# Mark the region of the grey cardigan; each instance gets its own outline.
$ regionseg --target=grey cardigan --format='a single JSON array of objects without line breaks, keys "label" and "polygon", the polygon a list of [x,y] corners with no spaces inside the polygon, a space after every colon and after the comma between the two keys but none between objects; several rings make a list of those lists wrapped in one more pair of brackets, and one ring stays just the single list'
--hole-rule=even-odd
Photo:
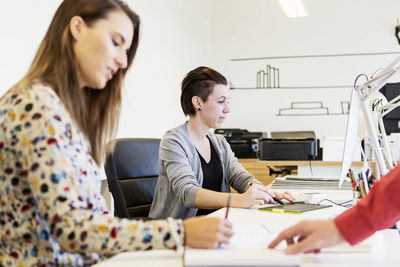
[{"label": "grey cardigan", "polygon": [[[195,216],[197,212],[195,205],[195,199],[197,191],[202,188],[203,178],[201,163],[200,159],[196,150],[190,139],[187,128],[186,123],[166,132],[161,141],[159,153],[159,175],[155,194],[150,211],[149,217],[158,219],[170,217],[183,219]],[[221,187],[221,192],[230,192],[230,186],[240,193],[245,192],[249,186],[248,182],[256,183],[260,183],[254,176],[247,172],[238,161],[227,142],[223,136],[209,133],[208,136],[217,152],[223,167],[223,179]]]}]

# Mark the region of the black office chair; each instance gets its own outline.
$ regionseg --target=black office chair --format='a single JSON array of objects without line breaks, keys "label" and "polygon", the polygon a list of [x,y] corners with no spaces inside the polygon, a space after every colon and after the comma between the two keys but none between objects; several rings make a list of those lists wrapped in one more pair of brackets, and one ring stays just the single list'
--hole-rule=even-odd
[{"label": "black office chair", "polygon": [[147,218],[154,195],[158,174],[158,159],[160,139],[142,138],[122,138],[111,141],[115,149],[106,157],[105,170],[107,177],[109,189],[114,199],[115,215],[122,218]]}]

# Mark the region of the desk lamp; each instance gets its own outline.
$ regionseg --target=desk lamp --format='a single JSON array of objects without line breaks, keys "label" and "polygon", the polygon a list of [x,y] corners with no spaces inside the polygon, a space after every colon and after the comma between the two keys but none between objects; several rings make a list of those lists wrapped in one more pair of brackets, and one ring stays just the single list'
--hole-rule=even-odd
[{"label": "desk lamp", "polygon": [[352,158],[354,150],[354,140],[355,132],[357,132],[357,126],[353,125],[357,123],[354,118],[357,118],[358,107],[361,106],[365,120],[369,137],[371,141],[374,154],[377,161],[378,171],[377,179],[386,174],[392,166],[386,164],[381,145],[380,147],[377,131],[374,122],[371,109],[366,101],[376,92],[380,90],[395,73],[400,71],[400,57],[398,57],[379,73],[374,77],[358,87],[357,84],[353,89],[346,135],[345,145],[342,166],[341,174],[339,182],[339,186],[340,188],[351,165]]}]

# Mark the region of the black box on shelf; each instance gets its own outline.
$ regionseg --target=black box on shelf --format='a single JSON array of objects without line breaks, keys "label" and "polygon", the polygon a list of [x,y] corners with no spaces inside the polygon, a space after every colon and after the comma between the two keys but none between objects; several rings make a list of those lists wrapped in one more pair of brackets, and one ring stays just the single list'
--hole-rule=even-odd
[{"label": "black box on shelf", "polygon": [[287,139],[267,138],[261,138],[258,142],[258,150],[257,155],[260,160],[320,160],[321,158],[319,146],[319,140],[316,138]]},{"label": "black box on shelf", "polygon": [[241,158],[257,158],[257,147],[259,138],[266,137],[266,133],[262,132],[249,132],[248,130],[235,128],[221,128],[219,129],[215,129],[214,133],[222,135],[225,137],[236,157]]}]

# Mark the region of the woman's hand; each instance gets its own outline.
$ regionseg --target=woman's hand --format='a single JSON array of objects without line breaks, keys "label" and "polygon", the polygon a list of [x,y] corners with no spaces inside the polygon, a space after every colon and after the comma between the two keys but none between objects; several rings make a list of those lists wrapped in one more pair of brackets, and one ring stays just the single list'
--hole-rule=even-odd
[{"label": "woman's hand", "polygon": [[234,194],[233,196],[232,207],[241,208],[250,208],[254,206],[255,205],[263,205],[266,203],[274,203],[273,197],[275,197],[275,194],[266,187],[260,184],[252,184],[245,193],[239,194]]},{"label": "woman's hand", "polygon": [[220,243],[227,244],[229,243],[230,239],[233,235],[232,224],[228,220],[220,218],[214,217],[203,217],[201,216],[188,219],[183,222],[185,229],[185,244],[191,247],[198,248],[216,248]]},{"label": "woman's hand", "polygon": [[[286,240],[288,246],[285,250],[285,253],[289,254],[308,253],[319,253],[322,248],[332,246],[344,241],[344,239],[336,227],[333,220],[317,220],[313,221],[303,221],[281,232],[278,237],[273,240],[269,245],[269,248],[275,248],[281,241]],[[297,242],[295,241],[297,238]]]},{"label": "woman's hand", "polygon": [[292,202],[296,199],[288,192],[286,191],[283,193],[274,192],[275,196],[279,199],[281,200],[283,199],[287,200],[291,202]]}]

